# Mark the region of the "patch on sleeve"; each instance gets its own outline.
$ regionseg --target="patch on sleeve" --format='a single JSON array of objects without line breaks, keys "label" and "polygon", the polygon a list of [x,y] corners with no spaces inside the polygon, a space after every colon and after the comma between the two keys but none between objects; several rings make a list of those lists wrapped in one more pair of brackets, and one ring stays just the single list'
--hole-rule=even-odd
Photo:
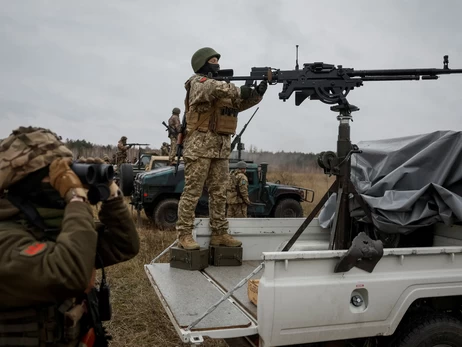
[{"label": "patch on sleeve", "polygon": [[206,77],[202,77],[199,81],[200,83],[201,81],[201,83],[206,81],[208,79]]},{"label": "patch on sleeve", "polygon": [[22,255],[31,257],[41,253],[47,248],[47,244],[45,243],[40,242],[36,242],[28,246],[19,253]]},{"label": "patch on sleeve", "polygon": [[247,183],[248,182],[244,179],[242,179],[241,184],[242,185],[246,185]]}]

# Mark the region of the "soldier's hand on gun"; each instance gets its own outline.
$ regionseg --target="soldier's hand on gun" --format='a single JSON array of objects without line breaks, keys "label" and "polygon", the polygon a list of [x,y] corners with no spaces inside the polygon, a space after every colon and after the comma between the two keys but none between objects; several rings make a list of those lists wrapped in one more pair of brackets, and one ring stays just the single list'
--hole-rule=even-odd
[{"label": "soldier's hand on gun", "polygon": [[257,92],[260,96],[262,96],[264,95],[266,91],[268,86],[268,82],[266,80],[262,80],[259,85],[255,88]]},{"label": "soldier's hand on gun", "polygon": [[69,192],[73,189],[80,188],[78,196],[86,199],[86,194],[83,188],[84,188],[78,176],[74,173],[70,167],[72,163],[72,158],[56,158],[51,164],[49,170],[50,183],[53,188],[57,190],[62,198],[64,198],[68,203],[73,196],[69,196]]}]

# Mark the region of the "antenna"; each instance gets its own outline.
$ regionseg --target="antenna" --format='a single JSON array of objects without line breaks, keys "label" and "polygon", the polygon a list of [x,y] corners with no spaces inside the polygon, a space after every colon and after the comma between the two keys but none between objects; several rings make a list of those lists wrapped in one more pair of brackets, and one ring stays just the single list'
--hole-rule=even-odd
[{"label": "antenna", "polygon": [[296,63],[295,70],[299,70],[298,57],[298,49],[299,45],[296,45]]}]

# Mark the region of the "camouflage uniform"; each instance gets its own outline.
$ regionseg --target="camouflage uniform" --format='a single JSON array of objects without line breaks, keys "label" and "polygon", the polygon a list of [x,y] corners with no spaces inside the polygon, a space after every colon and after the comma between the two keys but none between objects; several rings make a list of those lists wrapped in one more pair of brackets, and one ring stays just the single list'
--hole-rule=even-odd
[{"label": "camouflage uniform", "polygon": [[103,161],[107,164],[111,164],[111,161],[108,155],[106,153],[103,157]]},{"label": "camouflage uniform", "polygon": [[[130,259],[138,253],[139,243],[137,232],[129,211],[121,196],[111,195],[110,200],[103,202],[99,214],[100,222],[94,222],[93,212],[88,203],[70,198],[64,208],[42,206],[35,200],[34,205],[46,227],[56,229],[46,231],[30,221],[21,210],[10,203],[12,189],[30,182],[30,174],[39,172],[49,167],[50,182],[56,182],[55,177],[64,180],[66,172],[56,177],[52,167],[61,158],[72,159],[72,154],[53,133],[46,129],[29,127],[18,129],[0,143],[0,331],[0,346],[77,346],[79,340],[88,331],[86,310],[83,301],[94,284],[95,268],[105,267]],[[35,182],[33,188],[38,188]]]},{"label": "camouflage uniform", "polygon": [[232,218],[247,218],[247,208],[251,203],[249,199],[248,188],[248,179],[246,175],[238,169],[231,171],[229,179],[229,186],[227,194],[227,217]]},{"label": "camouflage uniform", "polygon": [[119,166],[127,161],[127,152],[130,147],[131,146],[126,145],[127,137],[123,136],[122,136],[120,140],[118,142],[117,161],[117,165]]},{"label": "camouflage uniform", "polygon": [[169,119],[168,122],[168,126],[175,131],[169,131],[169,137],[171,142],[171,146],[169,155],[169,159],[171,163],[175,161],[176,152],[177,148],[177,139],[178,135],[181,131],[181,124],[180,120],[179,115],[180,110],[178,108],[178,114],[174,113],[172,115]]},{"label": "camouflage uniform", "polygon": [[165,142],[164,141],[161,147],[161,156],[169,156],[169,150],[170,152],[168,144]]},{"label": "camouflage uniform", "polygon": [[[185,186],[179,203],[177,229],[179,237],[192,234],[196,206],[203,190],[205,184],[208,188],[210,224],[212,236],[227,235],[228,225],[226,218],[226,192],[229,173],[229,159],[231,147],[231,135],[221,135],[211,130],[203,131],[198,128],[194,131],[186,130],[186,137],[184,143],[183,157],[185,162]],[[263,98],[254,92],[246,99],[241,98],[241,89],[233,84],[207,78],[200,74],[195,74],[185,83],[190,85],[189,94],[189,112],[204,113],[216,108],[217,100],[224,100],[231,104],[239,111],[245,110],[259,103]]]}]

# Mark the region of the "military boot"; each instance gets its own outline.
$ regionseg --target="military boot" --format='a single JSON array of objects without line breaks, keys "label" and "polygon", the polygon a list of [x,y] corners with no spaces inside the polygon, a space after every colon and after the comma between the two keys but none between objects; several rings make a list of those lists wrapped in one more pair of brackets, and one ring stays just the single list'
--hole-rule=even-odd
[{"label": "military boot", "polygon": [[182,235],[184,236],[179,236],[178,241],[178,246],[187,250],[196,250],[200,249],[200,247],[198,243],[193,239],[192,235]]},{"label": "military boot", "polygon": [[221,235],[213,235],[211,236],[210,245],[215,246],[220,246],[237,247],[242,245],[242,242],[232,237],[232,236],[228,234],[225,234]]}]

